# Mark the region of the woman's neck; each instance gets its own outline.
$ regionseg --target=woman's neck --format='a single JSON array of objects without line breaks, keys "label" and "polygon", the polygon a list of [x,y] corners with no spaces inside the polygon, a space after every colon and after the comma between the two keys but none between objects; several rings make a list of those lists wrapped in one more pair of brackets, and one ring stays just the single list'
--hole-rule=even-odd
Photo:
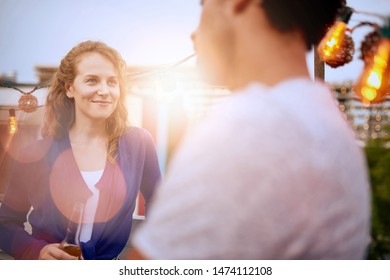
[{"label": "woman's neck", "polygon": [[85,127],[81,128],[78,126],[73,126],[69,131],[69,136],[73,154],[78,166],[79,170],[84,171],[92,171],[101,170],[105,168],[106,160],[107,156],[108,138],[105,128],[104,129],[98,126],[94,127]]},{"label": "woman's neck", "polygon": [[72,144],[80,144],[78,145],[87,144],[87,145],[92,143],[90,142],[103,142],[106,144],[108,139],[108,135],[106,129],[106,127],[101,125],[93,125],[80,127],[82,126],[75,124],[69,130],[69,136]]}]

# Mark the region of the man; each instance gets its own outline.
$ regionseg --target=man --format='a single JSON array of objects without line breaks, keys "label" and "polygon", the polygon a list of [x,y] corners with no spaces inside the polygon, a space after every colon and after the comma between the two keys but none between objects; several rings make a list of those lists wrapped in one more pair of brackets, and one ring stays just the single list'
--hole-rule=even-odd
[{"label": "man", "polygon": [[369,222],[370,214],[368,177],[363,153],[357,144],[330,91],[325,84],[310,79],[306,63],[306,52],[323,37],[326,29],[335,19],[336,12],[343,0],[262,0],[204,0],[200,24],[192,37],[200,65],[205,76],[211,82],[228,86],[233,93],[229,100],[218,106],[210,116],[187,136],[172,162],[166,178],[156,196],[146,222],[135,235],[133,242],[135,248],[129,258],[178,259],[364,259],[369,239]]}]

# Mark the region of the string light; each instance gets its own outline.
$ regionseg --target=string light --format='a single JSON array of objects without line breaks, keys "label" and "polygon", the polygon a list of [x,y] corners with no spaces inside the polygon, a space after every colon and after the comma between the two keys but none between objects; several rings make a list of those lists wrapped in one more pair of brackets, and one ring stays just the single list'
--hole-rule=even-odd
[{"label": "string light", "polygon": [[160,68],[155,68],[151,70],[147,70],[138,72],[135,72],[127,74],[127,77],[129,81],[134,80],[145,77],[146,76],[150,76],[158,74],[161,74],[170,70],[176,67],[181,65],[186,62],[192,58],[196,56],[196,54],[195,53],[190,55],[171,65],[159,67]]},{"label": "string light", "polygon": [[319,44],[318,48],[318,52],[321,58],[324,62],[330,66],[335,68],[345,64],[351,61],[353,57],[354,51],[354,43],[351,37],[347,32],[350,32],[347,25],[351,17],[354,10],[349,7],[344,7],[340,15],[337,20],[334,24],[329,30]]},{"label": "string light", "polygon": [[370,62],[367,63],[354,89],[358,97],[360,97],[363,103],[378,103],[384,100],[385,95],[389,93],[390,75],[390,16],[385,25],[380,30],[381,39],[378,44],[376,52],[372,57]]},{"label": "string light", "polygon": [[[358,27],[369,25],[376,29],[366,36],[361,46],[361,58],[365,63],[365,67],[354,88],[355,93],[357,98],[366,104],[383,102],[386,98],[386,94],[390,94],[390,17],[384,17],[376,14],[357,11],[349,7],[345,6],[339,14],[340,15],[321,41],[317,50],[322,61],[332,67],[337,67],[342,65],[351,61],[354,51],[354,43],[349,35]],[[376,17],[381,19],[385,22],[384,26],[380,28],[379,24],[368,22],[361,22],[350,30],[347,25],[353,13],[363,14]]]},{"label": "string light", "polygon": [[[20,89],[12,84],[5,82],[0,82],[0,86],[3,87],[11,88],[20,92],[22,95],[18,102],[18,106],[17,108],[29,113],[36,111],[39,106],[37,98],[32,94],[38,89],[50,87],[50,85],[39,85],[35,86],[33,90],[26,92]],[[130,81],[150,76],[154,76],[157,74],[162,74],[174,68],[183,64],[197,55],[194,53],[177,62],[167,66],[164,66],[144,71],[129,73],[126,75],[128,80]]]},{"label": "string light", "polygon": [[28,113],[30,113],[36,111],[38,106],[38,102],[37,98],[33,95],[29,93],[22,95],[18,102],[19,106],[19,108]]},{"label": "string light", "polygon": [[9,109],[9,117],[8,132],[11,136],[12,135],[16,134],[17,130],[17,122],[16,118],[15,109]]},{"label": "string light", "polygon": [[369,63],[372,59],[376,52],[380,41],[382,36],[381,37],[379,28],[381,27],[377,26],[374,31],[371,32],[367,34],[361,44],[361,55],[359,58],[363,60],[365,64]]},{"label": "string light", "polygon": [[[22,95],[19,100],[17,108],[6,109],[9,110],[9,118],[8,133],[13,136],[17,131],[17,122],[15,114],[15,111],[19,109],[25,112],[30,113],[36,111],[38,107],[42,107],[38,105],[38,99],[32,94],[38,89],[50,87],[50,85],[39,85],[35,86],[33,90],[26,92],[20,89],[12,84],[5,82],[0,82],[0,86],[10,88],[20,92]],[[127,74],[127,78],[129,81],[137,79],[164,73],[176,67],[181,65],[197,55],[196,54],[192,54],[188,56],[173,64],[140,72],[136,72]],[[5,108],[0,108],[0,110],[5,110]]]},{"label": "string light", "polygon": [[33,90],[26,92],[8,83],[0,83],[0,86],[14,89],[18,91],[23,94],[22,95],[18,101],[19,107],[20,109],[28,113],[30,113],[36,111],[39,106],[38,105],[38,99],[32,94],[37,90],[48,86],[43,85],[39,85],[35,86]]}]

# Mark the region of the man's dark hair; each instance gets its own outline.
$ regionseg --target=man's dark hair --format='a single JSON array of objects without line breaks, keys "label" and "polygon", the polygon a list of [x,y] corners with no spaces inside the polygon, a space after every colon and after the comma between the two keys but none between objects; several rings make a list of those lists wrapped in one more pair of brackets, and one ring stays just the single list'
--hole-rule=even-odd
[{"label": "man's dark hair", "polygon": [[346,5],[346,0],[262,0],[261,5],[265,11],[272,25],[281,32],[287,32],[295,29],[301,31],[304,36],[308,50],[310,50],[313,45],[318,44],[328,29],[334,21],[339,10]]}]

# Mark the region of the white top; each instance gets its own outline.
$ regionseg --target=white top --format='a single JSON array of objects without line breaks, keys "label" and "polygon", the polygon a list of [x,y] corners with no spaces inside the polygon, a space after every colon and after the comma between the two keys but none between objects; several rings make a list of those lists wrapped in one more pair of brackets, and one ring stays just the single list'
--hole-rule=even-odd
[{"label": "white top", "polygon": [[303,78],[286,81],[274,87],[253,84],[241,91],[235,93],[224,102],[187,136],[172,161],[164,182],[157,190],[146,221],[140,229],[134,233],[133,243],[146,257],[158,259],[363,259],[369,240],[370,227],[369,186],[364,155],[330,91],[324,84]]},{"label": "white top", "polygon": [[93,194],[88,199],[85,206],[83,216],[83,225],[81,229],[80,236],[80,242],[88,242],[91,238],[93,228],[93,224],[94,220],[99,199],[99,191],[95,186],[98,182],[103,174],[103,170],[98,171],[93,171],[89,172],[83,171],[81,173],[84,180],[86,184]]}]

